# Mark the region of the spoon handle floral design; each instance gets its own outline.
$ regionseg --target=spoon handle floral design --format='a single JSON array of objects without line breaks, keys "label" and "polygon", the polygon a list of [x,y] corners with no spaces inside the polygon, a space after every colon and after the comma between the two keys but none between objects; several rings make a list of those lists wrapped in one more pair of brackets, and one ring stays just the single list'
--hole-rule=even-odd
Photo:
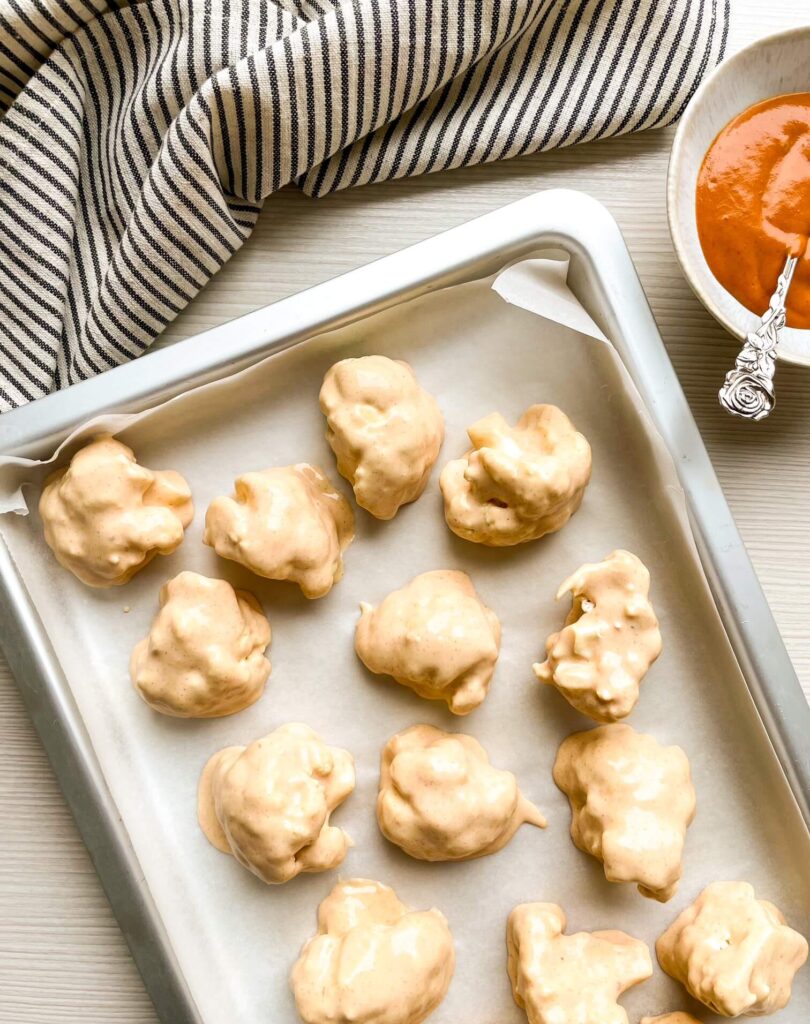
[{"label": "spoon handle floral design", "polygon": [[773,382],[778,345],[786,320],[786,299],[797,264],[797,258],[790,256],[787,260],[773,296],[757,330],[749,333],[735,363],[735,367],[727,374],[719,395],[720,404],[731,414],[750,420],[758,421],[768,416],[775,404],[774,386]]}]

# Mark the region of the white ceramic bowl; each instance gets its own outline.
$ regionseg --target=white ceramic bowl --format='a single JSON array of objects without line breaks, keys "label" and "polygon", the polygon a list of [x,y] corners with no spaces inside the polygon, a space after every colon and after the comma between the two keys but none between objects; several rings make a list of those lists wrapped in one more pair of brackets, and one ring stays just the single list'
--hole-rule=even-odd
[{"label": "white ceramic bowl", "polygon": [[[707,78],[690,103],[678,127],[669,164],[667,195],[669,223],[674,246],[683,271],[695,293],[710,313],[733,335],[742,338],[759,324],[759,319],[727,292],[714,277],[703,255],[697,232],[695,202],[697,178],[705,153],[722,128],[734,117],[755,103],[782,94],[810,91],[810,29],[809,25],[761,39],[724,62]],[[787,362],[810,366],[810,330],[785,329],[779,349],[779,357]]]}]

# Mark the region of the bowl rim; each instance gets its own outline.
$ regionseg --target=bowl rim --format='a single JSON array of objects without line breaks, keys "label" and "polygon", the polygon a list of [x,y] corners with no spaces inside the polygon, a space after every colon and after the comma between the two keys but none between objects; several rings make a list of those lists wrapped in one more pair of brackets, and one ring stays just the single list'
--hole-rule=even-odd
[{"label": "bowl rim", "polygon": [[[666,195],[667,216],[671,240],[682,271],[694,293],[707,310],[732,336],[742,340],[747,332],[727,316],[713,301],[697,278],[683,238],[680,221],[676,214],[677,201],[676,197],[678,172],[684,158],[685,139],[690,126],[698,115],[704,95],[713,87],[716,80],[734,72],[735,67],[749,58],[753,51],[798,37],[810,36],[810,24],[793,27],[759,38],[733,54],[714,68],[697,89],[678,124],[668,163]],[[779,357],[785,362],[810,366],[810,354],[779,351]],[[810,329],[790,328],[791,332],[809,339],[807,343],[810,348]],[[757,321],[756,315],[746,310]]]}]

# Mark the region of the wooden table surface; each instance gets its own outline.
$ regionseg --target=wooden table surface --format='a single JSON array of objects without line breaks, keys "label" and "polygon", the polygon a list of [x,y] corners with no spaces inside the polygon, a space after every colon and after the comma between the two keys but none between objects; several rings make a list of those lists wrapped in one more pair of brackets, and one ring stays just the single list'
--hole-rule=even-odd
[{"label": "wooden table surface", "polygon": [[[777,410],[766,423],[753,427],[723,415],[716,404],[716,392],[725,369],[732,365],[735,346],[692,296],[675,260],[665,219],[665,176],[672,131],[663,130],[493,165],[351,191],[315,202],[290,189],[270,199],[252,239],[167,332],[167,341],[184,338],[544,188],[562,186],[585,190],[607,204],[621,225],[670,353],[806,692],[810,695],[810,531],[806,528],[810,498],[810,370],[779,367]],[[4,662],[0,659],[0,1024],[137,1024],[156,1024],[156,1017]],[[754,39],[810,20],[798,0],[732,0],[731,52]]]}]

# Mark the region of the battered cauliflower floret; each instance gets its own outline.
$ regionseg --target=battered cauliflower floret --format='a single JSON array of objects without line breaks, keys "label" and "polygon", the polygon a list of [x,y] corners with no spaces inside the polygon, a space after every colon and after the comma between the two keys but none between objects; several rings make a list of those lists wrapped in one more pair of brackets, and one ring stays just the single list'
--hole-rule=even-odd
[{"label": "battered cauliflower floret", "polygon": [[702,1024],[699,1020],[687,1012],[681,1011],[676,1011],[652,1017],[643,1017],[640,1024]]},{"label": "battered cauliflower floret", "polygon": [[318,933],[306,942],[291,972],[291,983],[299,1015],[306,1024],[420,1024],[436,1009],[448,991],[455,964],[453,941],[446,919],[438,910],[410,911],[389,887],[375,881],[356,879],[339,882],[318,909]]},{"label": "battered cauliflower floret", "polygon": [[416,725],[394,736],[383,749],[379,792],[377,802],[377,819],[383,835],[414,858],[429,861],[453,861],[475,858],[496,852],[506,845],[524,822],[545,828],[546,821],[539,809],[520,794],[514,774],[493,767],[485,750],[472,736],[444,732],[429,725]]},{"label": "battered cauliflower floret", "polygon": [[334,868],[343,861],[352,842],[343,830],[330,824],[330,815],[352,793],[355,783],[354,758],[341,748],[327,746],[313,730],[303,724],[287,724],[246,747],[236,746],[221,750],[207,762],[200,779],[198,794],[198,820],[205,835],[215,848],[232,855],[245,867],[268,884],[284,883],[302,872],[319,872]]},{"label": "battered cauliflower floret", "polygon": [[339,472],[352,484],[358,504],[380,520],[391,520],[402,505],[416,500],[424,490],[444,439],[444,420],[435,399],[420,386],[409,363],[377,355],[341,360],[327,372],[320,393],[320,406],[327,420],[327,440],[336,455]]},{"label": "battered cauliflower floret", "polygon": [[236,591],[228,582],[185,571],[164,584],[160,592],[160,609],[147,636],[133,650],[130,665],[131,676],[140,695],[155,710],[172,716],[203,718],[228,715],[246,708],[260,697],[272,668],[264,653],[271,640],[271,627],[255,597],[245,591]]},{"label": "battered cauliflower floret", "polygon": [[54,472],[46,480],[39,504],[45,539],[60,564],[89,586],[108,587],[125,584],[157,554],[167,555],[179,548],[194,512],[189,486],[181,475],[173,471],[152,471],[138,464],[131,449],[108,435],[102,435],[75,453],[69,465]]},{"label": "battered cauliflower floret", "polygon": [[694,818],[696,802],[687,756],[679,746],[662,747],[652,736],[639,733],[627,724],[611,724],[571,735],[560,745],[553,771],[554,781],[570,800],[572,814],[571,835],[576,847],[602,861],[608,882],[636,882],[641,894],[665,903],[674,895],[682,873],[682,856],[686,831]]},{"label": "battered cauliflower floret", "polygon": [[464,715],[475,709],[486,697],[499,652],[501,629],[496,615],[481,602],[467,573],[458,571],[438,570],[419,575],[404,587],[391,593],[375,608],[363,602],[355,636],[355,647],[358,657],[372,673],[389,675],[424,698],[445,701],[453,714]]},{"label": "battered cauliflower floret", "polygon": [[691,995],[716,1013],[729,1017],[771,1014],[785,1007],[789,1002],[794,975],[808,958],[808,944],[804,937],[787,925],[782,914],[773,904],[756,898],[754,888],[746,882],[715,882],[706,887],[694,903],[682,912],[656,943],[657,956],[663,970],[682,984]]},{"label": "battered cauliflower floret", "polygon": [[234,496],[216,498],[207,509],[203,541],[222,557],[240,563],[261,577],[297,582],[306,598],[324,597],[343,574],[343,553],[354,538],[354,515],[348,502],[331,484],[319,468],[302,462],[296,465],[247,473],[236,479]]},{"label": "battered cauliflower floret", "polygon": [[645,943],[617,930],[563,934],[566,924],[565,914],[559,906],[549,903],[521,904],[510,913],[507,929],[508,970],[516,1003],[527,1012],[528,1024],[628,1024],[627,1012],[616,1003],[621,993],[652,976],[651,958]]},{"label": "battered cauliflower floret", "polygon": [[451,530],[463,539],[492,546],[508,546],[536,539],[560,529],[578,509],[591,474],[591,448],[562,411],[553,405],[533,405],[522,415],[515,428],[511,428],[500,414],[494,413],[475,423],[467,430],[473,447],[463,458],[448,463],[441,474],[440,485],[444,497],[446,521]]},{"label": "battered cauliflower floret", "polygon": [[662,648],[661,634],[654,610],[648,598],[650,581],[649,572],[636,555],[617,549],[602,562],[583,565],[560,586],[557,599],[571,592],[572,606],[561,631],[550,636],[546,644],[547,661],[532,666],[539,681],[554,685],[574,708],[598,722],[612,722],[626,717],[637,703],[640,683],[650,666],[658,657]]}]

